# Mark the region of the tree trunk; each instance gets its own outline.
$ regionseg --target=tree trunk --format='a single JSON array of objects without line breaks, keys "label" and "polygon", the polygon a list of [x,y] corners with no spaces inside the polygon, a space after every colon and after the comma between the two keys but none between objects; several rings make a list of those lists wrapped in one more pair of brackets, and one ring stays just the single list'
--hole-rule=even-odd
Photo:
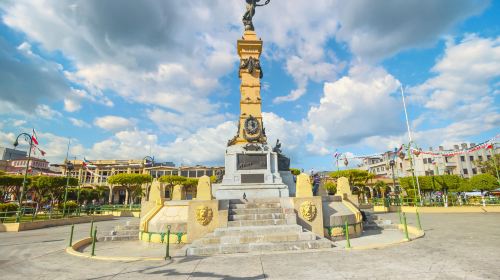
[{"label": "tree trunk", "polygon": [[108,198],[108,204],[112,204],[113,191],[113,187],[111,186],[109,186],[109,190],[110,190]]},{"label": "tree trunk", "polygon": [[126,188],[125,200],[124,204],[127,205],[128,205],[129,195],[129,190],[130,189]]}]

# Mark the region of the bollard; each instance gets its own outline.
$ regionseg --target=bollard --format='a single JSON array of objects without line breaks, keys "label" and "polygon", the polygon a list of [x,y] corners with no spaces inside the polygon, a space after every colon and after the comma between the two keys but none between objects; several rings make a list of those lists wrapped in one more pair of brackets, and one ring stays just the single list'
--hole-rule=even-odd
[{"label": "bollard", "polygon": [[422,230],[422,228],[420,218],[418,211],[418,208],[416,208],[416,216],[419,229]]},{"label": "bollard", "polygon": [[346,219],[345,222],[345,233],[346,241],[347,245],[346,243],[346,248],[349,248],[347,249],[351,248],[349,237],[349,232],[348,223]]},{"label": "bollard", "polygon": [[72,247],[72,243],[74,230],[74,223],[71,227],[71,230],[69,242],[69,247]]},{"label": "bollard", "polygon": [[171,259],[169,251],[170,237],[170,231],[171,227],[169,224],[167,227],[167,238],[166,249],[165,260],[169,260]]},{"label": "bollard", "polygon": [[92,237],[93,233],[93,228],[94,220],[92,219],[91,221],[90,234],[89,233],[90,237]]},{"label": "bollard", "polygon": [[407,222],[405,213],[403,211],[403,217],[405,236],[407,240],[410,240],[408,233]]},{"label": "bollard", "polygon": [[400,224],[403,224],[401,212],[401,205],[398,210]]},{"label": "bollard", "polygon": [[94,229],[94,231],[92,241],[92,247],[91,256],[95,256],[95,247],[97,231],[97,225]]}]

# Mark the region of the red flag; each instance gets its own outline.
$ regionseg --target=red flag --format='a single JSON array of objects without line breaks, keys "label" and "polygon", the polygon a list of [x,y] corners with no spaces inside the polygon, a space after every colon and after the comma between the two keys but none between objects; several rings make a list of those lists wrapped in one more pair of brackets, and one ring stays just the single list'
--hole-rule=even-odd
[{"label": "red flag", "polygon": [[493,149],[493,144],[489,143],[491,144],[487,144],[489,145],[485,148],[488,149]]},{"label": "red flag", "polygon": [[42,156],[45,156],[46,152],[37,147],[37,148],[40,152]]},{"label": "red flag", "polygon": [[33,132],[31,137],[32,141],[35,145],[38,145],[39,144],[37,138],[35,130],[33,128]]}]

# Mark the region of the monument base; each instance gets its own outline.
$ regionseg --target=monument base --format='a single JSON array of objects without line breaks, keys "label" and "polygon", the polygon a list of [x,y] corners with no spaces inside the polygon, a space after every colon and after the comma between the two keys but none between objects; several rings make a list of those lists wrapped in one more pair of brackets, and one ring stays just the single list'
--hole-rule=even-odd
[{"label": "monument base", "polygon": [[283,184],[255,184],[233,185],[227,185],[216,184],[212,185],[216,198],[220,200],[223,199],[243,199],[243,195],[248,199],[264,198],[268,198],[289,197],[289,191],[287,186]]},{"label": "monument base", "polygon": [[278,154],[267,144],[254,143],[250,144],[240,144],[229,146],[226,151],[225,158],[225,173],[221,184],[214,184],[212,191],[216,199],[241,199],[245,196],[248,199],[261,198],[272,198],[289,197],[289,190],[286,182],[284,182],[278,169]]}]

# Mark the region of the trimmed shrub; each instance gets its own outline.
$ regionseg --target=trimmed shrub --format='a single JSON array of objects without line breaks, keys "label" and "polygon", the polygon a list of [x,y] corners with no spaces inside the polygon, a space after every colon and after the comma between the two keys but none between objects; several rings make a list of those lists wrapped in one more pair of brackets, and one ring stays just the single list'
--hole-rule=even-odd
[{"label": "trimmed shrub", "polygon": [[18,211],[18,205],[13,203],[0,203],[0,212],[13,212]]}]

